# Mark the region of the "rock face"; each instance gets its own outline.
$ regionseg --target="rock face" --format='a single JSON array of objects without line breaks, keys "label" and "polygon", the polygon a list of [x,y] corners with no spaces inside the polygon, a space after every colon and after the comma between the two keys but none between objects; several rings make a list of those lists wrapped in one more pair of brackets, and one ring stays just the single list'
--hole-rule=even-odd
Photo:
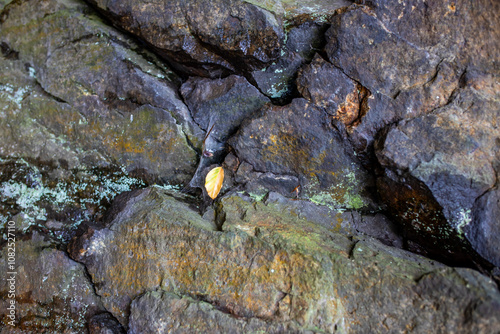
[{"label": "rock face", "polygon": [[251,67],[258,66],[278,57],[283,43],[284,35],[281,21],[268,11],[248,3],[234,0],[202,1],[155,1],[139,6],[133,1],[99,1],[90,1],[104,12],[114,23],[144,40],[153,46],[158,53],[167,58],[175,61],[177,68],[190,74],[214,77],[236,71],[234,61],[238,59],[244,61],[243,65]]},{"label": "rock face", "polygon": [[[499,38],[498,17],[487,8],[498,8],[498,4],[483,0],[480,5],[466,0],[447,4],[436,1],[396,5],[385,1],[375,1],[334,17],[327,35],[328,41],[326,49],[330,61],[373,94],[373,101],[368,100],[365,119],[361,120],[360,128],[352,130],[352,137],[357,148],[364,151],[366,144],[372,142],[374,130],[381,130],[376,148],[378,161],[384,169],[378,183],[379,192],[388,209],[402,224],[408,237],[425,245],[433,255],[442,255],[443,251],[453,253],[448,258],[470,256],[466,253],[489,254],[487,260],[498,267],[500,249],[488,246],[492,241],[479,242],[475,235],[472,213],[479,198],[496,186],[498,171],[498,137],[497,121],[500,108],[498,90],[498,44],[488,42]],[[484,25],[471,17],[478,12],[482,12],[488,23]],[[497,226],[498,222],[482,221],[483,226]],[[457,27],[467,27],[465,34],[457,34]],[[321,97],[329,95],[323,91]]]},{"label": "rock face", "polygon": [[347,126],[352,126],[364,115],[366,107],[362,104],[366,104],[367,91],[347,76],[340,70],[317,55],[312,63],[303,67],[299,73],[297,81],[298,88],[302,95],[315,105],[325,110],[330,115],[339,120]]},{"label": "rock face", "polygon": [[302,332],[297,327],[292,324],[283,324],[270,323],[259,319],[253,318],[247,320],[243,318],[239,319],[225,312],[218,309],[211,304],[206,302],[195,300],[186,296],[180,297],[174,294],[160,290],[158,291],[148,292],[134,300],[131,306],[131,313],[128,333],[188,332],[218,332],[222,333],[237,332],[244,333],[262,331],[268,333],[277,333],[288,332],[297,333]]},{"label": "rock face", "polygon": [[[495,186],[497,179],[494,167],[498,157],[498,133],[494,119],[500,108],[500,103],[489,101],[481,101],[473,91],[461,90],[457,95],[455,101],[431,114],[403,122],[389,131],[381,149],[377,154],[383,166],[405,171],[424,185],[432,194],[428,202],[437,202],[433,211],[415,206],[413,212],[402,218],[408,221],[409,225],[416,229],[425,228],[417,216],[425,211],[438,217],[431,217],[433,226],[443,225],[453,234],[466,239],[470,233],[477,234],[474,226],[469,226],[474,218],[472,212],[475,208],[477,199]],[[474,248],[479,252],[491,254],[487,259],[496,265],[500,264],[500,253],[487,244],[471,237]],[[394,189],[381,188],[381,192],[390,204],[396,201],[410,202],[411,198],[388,199],[394,196]],[[482,224],[497,226],[498,219],[483,214]],[[428,236],[437,237],[436,242],[443,236],[444,230],[424,234]],[[402,179],[387,172],[386,177],[397,183]],[[492,204],[486,211],[495,209],[496,205]],[[400,211],[396,214],[404,215],[404,211]],[[418,200],[411,205],[420,204]],[[472,105],[468,101],[475,101]]]},{"label": "rock face", "polygon": [[[488,332],[500,326],[500,294],[491,280],[469,269],[452,269],[406,252],[388,247],[370,238],[350,238],[330,231],[306,219],[296,217],[290,209],[272,202],[262,203],[241,195],[228,195],[221,200],[224,219],[221,231],[215,231],[215,227],[192,210],[187,199],[154,187],[139,191],[124,203],[107,228],[89,231],[72,244],[71,255],[86,265],[106,308],[133,332],[154,332],[160,328],[174,330],[201,328],[212,330],[225,329],[307,332],[308,328],[328,332],[357,332],[412,329],[419,332],[441,331]],[[435,315],[435,308],[445,311],[443,317]]]},{"label": "rock face", "polygon": [[281,191],[289,194],[294,192],[294,188],[299,187],[299,193],[301,197],[308,198],[315,202],[341,207],[358,209],[369,206],[370,202],[366,187],[369,187],[369,176],[354,156],[350,154],[339,133],[335,131],[327,114],[323,112],[303,99],[294,99],[292,103],[284,107],[270,106],[263,109],[261,115],[249,121],[230,143],[234,148],[238,157],[252,165],[255,171],[298,177],[298,184],[288,184],[289,189]]},{"label": "rock face", "polygon": [[181,86],[181,93],[194,118],[195,122],[207,133],[203,143],[202,154],[198,168],[190,183],[191,186],[203,188],[204,180],[209,166],[222,163],[228,151],[227,141],[238,129],[244,119],[249,117],[270,100],[265,97],[244,78],[232,75],[224,79],[213,80],[207,79],[190,79]]},{"label": "rock face", "polygon": [[4,156],[23,156],[66,165],[70,168],[86,166],[91,167],[105,167],[116,163],[127,170],[150,175],[165,182],[180,183],[188,181],[196,166],[196,153],[189,144],[201,145],[202,133],[193,122],[188,110],[177,95],[177,77],[153,56],[126,37],[103,24],[87,6],[77,1],[49,2],[42,6],[41,2],[33,2],[9,5],[3,16],[0,40],[8,57],[2,59],[0,98],[2,113],[0,127],[5,135],[0,148],[0,154]]},{"label": "rock face", "polygon": [[[500,2],[491,0],[428,1],[261,0],[23,0],[0,0],[0,224],[5,241],[0,239],[0,266],[6,269],[12,249],[7,239],[9,225],[16,225],[16,319],[14,328],[4,320],[9,286],[4,279],[1,285],[0,332],[115,333],[201,332],[228,333],[262,332],[271,333],[492,333],[500,329],[500,211],[500,132],[497,127],[500,111]],[[209,198],[204,188],[206,174],[215,166],[223,166],[225,178],[217,199]]]},{"label": "rock face", "polygon": [[[84,266],[68,258],[67,254],[52,247],[50,243],[43,240],[42,236],[34,233],[32,240],[26,241],[17,240],[16,244],[14,269],[4,270],[9,279],[14,276],[15,298],[7,298],[11,291],[9,282],[3,278],[0,287],[0,292],[2,296],[0,313],[3,328],[0,333],[24,333],[42,330],[61,333],[66,332],[80,333],[85,332],[89,318],[93,315],[105,311],[99,298],[95,293],[93,286],[86,275]],[[11,320],[5,315],[9,314],[8,307],[11,300],[15,300],[15,327],[6,323]],[[3,247],[0,262],[1,267],[8,269],[8,247]],[[12,272],[16,274],[7,274]]]}]

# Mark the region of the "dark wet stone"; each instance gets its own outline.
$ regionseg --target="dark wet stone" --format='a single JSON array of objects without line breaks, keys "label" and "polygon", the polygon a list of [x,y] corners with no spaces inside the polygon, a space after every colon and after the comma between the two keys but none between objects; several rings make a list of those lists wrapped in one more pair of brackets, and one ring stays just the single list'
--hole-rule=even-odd
[{"label": "dark wet stone", "polygon": [[[385,186],[379,182],[383,196],[388,203],[398,201],[403,205],[397,205],[397,215],[403,220],[405,225],[428,244],[440,245],[440,239],[444,240],[452,237],[451,245],[444,246],[447,242],[442,243],[443,248],[459,245],[466,247],[472,241],[472,248],[483,251],[481,244],[475,245],[476,239],[467,237],[467,227],[472,221],[477,199],[496,184],[496,166],[498,146],[498,135],[495,118],[500,106],[495,99],[486,99],[473,89],[460,89],[451,103],[428,115],[401,122],[396,126],[390,129],[377,152],[380,163],[388,169],[397,169],[402,176],[390,177],[396,184]],[[411,187],[411,178],[418,179],[419,187]],[[497,265],[498,254],[486,259]],[[391,199],[395,193],[400,195],[396,201]],[[389,203],[390,210],[395,209]],[[438,254],[440,249],[434,249]],[[485,221],[486,225],[493,224]],[[497,237],[492,233],[491,238]],[[395,191],[399,187],[401,191]]]},{"label": "dark wet stone", "polygon": [[[97,295],[83,265],[72,260],[64,252],[57,250],[39,234],[34,233],[30,240],[24,240],[16,239],[16,251],[15,268],[3,271],[2,273],[15,272],[16,318],[14,327],[7,324],[7,307],[11,299],[8,297],[9,285],[5,277],[0,284],[1,306],[0,314],[3,328],[2,333],[25,333],[46,332],[61,333],[68,332],[85,333],[88,319],[95,314],[105,311]],[[8,268],[7,257],[10,248],[3,244],[0,262],[1,268]],[[19,236],[17,225],[14,235]]]},{"label": "dark wet stone", "polygon": [[99,220],[116,195],[134,189],[146,186],[141,180],[130,176],[118,169],[106,168],[79,168],[67,169],[54,165],[26,159],[5,159],[0,161],[0,220],[3,224],[14,217],[18,217],[19,228],[23,233],[36,230],[63,244],[68,242],[75,234],[79,226],[83,223]]},{"label": "dark wet stone", "polygon": [[254,71],[250,74],[262,92],[276,103],[283,104],[288,102],[297,95],[295,81],[298,69],[305,63],[310,61],[316,52],[322,48],[324,43],[324,32],[326,29],[326,24],[319,24],[312,22],[307,22],[295,27],[290,28],[287,34],[287,42],[283,50],[280,58],[264,69]]},{"label": "dark wet stone", "polygon": [[254,118],[243,125],[235,137],[230,142],[240,160],[245,161],[252,165],[255,171],[272,173],[278,175],[289,175],[298,178],[298,184],[294,187],[299,187],[299,197],[309,199],[315,202],[339,207],[359,209],[371,205],[367,189],[370,184],[370,177],[362,167],[356,157],[350,153],[352,149],[342,138],[331,124],[331,120],[326,113],[303,99],[294,99],[291,104],[283,107],[269,106],[264,108],[259,116]]},{"label": "dark wet stone", "polygon": [[204,180],[209,166],[222,163],[228,149],[226,144],[229,137],[233,135],[239,127],[244,119],[248,118],[264,105],[270,101],[263,95],[243,77],[233,75],[223,79],[217,79],[191,78],[181,86],[181,93],[192,114],[195,121],[207,133],[202,150],[202,156],[197,170],[190,184],[191,186],[203,188]]},{"label": "dark wet stone", "polygon": [[88,327],[89,330],[89,334],[125,334],[126,332],[117,320],[109,313],[102,313],[94,316],[90,319]]},{"label": "dark wet stone", "polygon": [[284,34],[280,17],[274,16],[271,12],[246,2],[233,0],[201,1],[171,1],[157,0],[140,7],[135,1],[93,0],[89,2],[96,5],[114,24],[146,41],[160,54],[175,64],[177,69],[193,75],[216,77],[230,73],[241,67],[259,67],[278,57],[283,44]]},{"label": "dark wet stone", "polygon": [[11,4],[1,23],[0,42],[19,53],[19,60],[1,58],[0,91],[0,129],[5,135],[0,147],[0,154],[4,156],[20,156],[50,162],[63,161],[70,169],[84,165],[88,167],[107,167],[117,165],[129,171],[139,172],[152,179],[173,183],[187,182],[194,171],[197,160],[196,151],[191,147],[201,147],[202,133],[193,121],[187,108],[177,94],[179,79],[153,55],[122,34],[107,26],[83,3],[76,1],[60,2],[52,1],[41,3],[34,1]]}]

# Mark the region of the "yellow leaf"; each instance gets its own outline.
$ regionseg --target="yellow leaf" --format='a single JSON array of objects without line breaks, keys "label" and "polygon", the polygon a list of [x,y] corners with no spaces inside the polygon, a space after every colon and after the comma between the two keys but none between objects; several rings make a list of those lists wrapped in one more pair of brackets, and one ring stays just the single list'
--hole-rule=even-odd
[{"label": "yellow leaf", "polygon": [[224,171],[222,167],[218,167],[214,168],[207,174],[205,182],[205,187],[209,196],[213,199],[215,199],[219,193],[221,189],[223,183],[224,175]]}]

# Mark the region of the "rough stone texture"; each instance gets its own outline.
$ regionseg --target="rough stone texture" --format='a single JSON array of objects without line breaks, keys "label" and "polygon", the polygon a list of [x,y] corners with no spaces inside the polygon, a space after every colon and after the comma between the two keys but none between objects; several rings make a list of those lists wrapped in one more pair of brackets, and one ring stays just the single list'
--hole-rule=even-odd
[{"label": "rough stone texture", "polygon": [[422,85],[432,80],[438,70],[437,66],[446,59],[463,71],[488,73],[493,70],[498,74],[499,62],[498,55],[500,50],[498,44],[494,42],[500,37],[498,26],[498,3],[490,0],[474,1],[469,0],[453,1],[430,1],[424,2],[414,1],[395,4],[391,1],[376,0],[335,17],[328,34],[327,52],[332,62],[373,92],[380,92],[389,96],[396,96],[398,92],[415,86]]},{"label": "rough stone texture", "polygon": [[500,224],[498,224],[500,213],[500,191],[498,186],[478,198],[473,209],[471,222],[463,228],[464,233],[469,241],[474,245],[477,251],[483,258],[487,259],[496,264],[500,263]]},{"label": "rough stone texture", "polygon": [[[295,198],[288,198],[282,195],[275,192],[269,192],[262,199],[266,205],[272,204],[277,211],[290,212],[299,218],[304,219],[318,225],[322,226],[332,232],[340,232],[347,235],[357,235],[361,234],[376,238],[387,245],[401,248],[403,241],[397,230],[397,227],[381,213],[371,214],[361,214],[357,211],[353,210],[335,210],[323,205],[318,205],[306,200],[299,200]],[[255,194],[250,192],[251,196],[258,199]]]},{"label": "rough stone texture", "polygon": [[[477,252],[488,255],[487,260],[494,265],[499,265],[498,249],[487,246],[494,243],[475,236],[482,234],[468,225],[475,219],[475,226],[496,226],[498,222],[478,221],[473,216],[477,199],[496,185],[498,172],[498,142],[500,135],[496,125],[500,108],[498,93],[499,63],[499,45],[491,41],[500,39],[499,3],[486,0],[478,2],[464,0],[456,2],[429,1],[393,2],[378,0],[351,6],[347,12],[332,19],[332,25],[328,31],[326,49],[330,62],[368,90],[368,97],[358,124],[349,129],[349,137],[365,166],[373,166],[372,143],[378,138],[376,155],[384,170],[378,182],[379,192],[388,209],[402,224],[407,236],[426,246],[430,254],[443,258],[450,252],[448,260],[465,259],[468,253],[477,260]],[[324,100],[329,94],[319,90],[318,100]],[[480,214],[484,219],[490,215]],[[312,94],[305,90],[306,97]]]},{"label": "rough stone texture", "polygon": [[300,186],[299,197],[308,198],[315,202],[339,207],[360,209],[369,206],[370,201],[367,189],[370,185],[370,177],[362,167],[354,155],[349,152],[350,145],[346,143],[332,125],[326,113],[309,103],[304,99],[294,99],[291,104],[283,107],[271,106],[263,108],[261,115],[250,120],[242,126],[235,138],[230,141],[240,160],[245,161],[252,165],[255,171],[298,177],[299,182],[287,192],[292,193],[295,187]]},{"label": "rough stone texture", "polygon": [[379,19],[360,9],[350,11],[340,16],[335,16],[328,34],[328,41],[327,49],[328,55],[333,64],[343,69],[346,74],[360,82],[372,92],[380,92],[388,96],[395,97],[399,91],[423,84],[431,78],[432,69],[436,67],[440,59],[427,51],[405,42],[401,37],[386,30]]},{"label": "rough stone texture", "polygon": [[177,96],[178,78],[152,55],[121,34],[103,24],[85,4],[77,1],[34,1],[10,3],[2,17],[0,37],[4,56],[0,61],[3,69],[0,75],[0,129],[5,135],[0,148],[0,154],[4,156],[20,156],[66,164],[70,168],[86,165],[91,167],[118,164],[130,171],[135,171],[166,182],[178,183],[187,182],[196,165],[196,153],[189,144],[201,146],[202,132],[192,120],[187,108]]},{"label": "rough stone texture", "polygon": [[[255,202],[242,195],[228,195],[220,201],[224,215],[223,232],[217,230],[184,203],[180,194],[166,193],[158,188],[149,188],[138,192],[126,202],[120,204],[121,210],[105,229],[89,231],[72,244],[71,255],[85,263],[105,306],[123,325],[127,325],[128,307],[132,303],[132,314],[129,329],[136,329],[143,320],[140,315],[149,312],[175,312],[169,323],[175,326],[188,325],[180,320],[178,314],[195,314],[194,324],[199,323],[198,319],[212,313],[214,321],[203,326],[227,324],[225,315],[205,303],[243,320],[231,319],[236,327],[260,319],[270,323],[269,327],[296,325],[299,330],[361,333],[412,330],[416,332],[433,332],[490,333],[500,327],[500,294],[492,281],[471,269],[453,269],[426,259],[382,244],[370,238],[350,238],[330,231],[273,203]],[[150,326],[166,324],[157,318]],[[176,295],[154,292],[157,288]],[[204,301],[198,302],[186,297]]]},{"label": "rough stone texture", "polygon": [[[500,61],[500,4],[495,0],[423,1],[388,1],[286,0],[146,1],[88,0],[89,4],[75,0],[0,0],[0,227],[14,220],[18,239],[19,332],[90,333],[157,332],[170,325],[173,332],[222,332],[491,333],[500,329],[500,294],[495,284],[475,270],[448,267],[435,261],[478,268],[500,282],[500,254],[499,207],[500,135],[498,130]],[[152,182],[201,187],[207,169],[222,164],[226,177],[217,200],[197,199],[158,186],[131,192],[126,191]],[[96,15],[95,8],[126,33],[118,32]],[[7,244],[2,240],[0,266],[5,267]],[[103,214],[110,200],[122,191],[111,210]],[[400,247],[433,257],[433,261],[404,251]],[[0,287],[3,311],[5,305],[5,280]],[[1,333],[11,333],[2,316]],[[67,258],[67,250],[86,267]]]},{"label": "rough stone texture", "polygon": [[[441,248],[449,245],[440,244],[440,239],[446,239],[448,233],[472,242],[473,248],[482,254],[489,255],[485,258],[497,266],[500,265],[500,250],[496,247],[491,247],[496,237],[494,233],[490,235],[491,241],[468,237],[469,232],[475,235],[483,233],[476,218],[475,226],[468,226],[472,221],[477,199],[494,187],[497,181],[499,142],[500,135],[497,122],[500,109],[499,99],[485,100],[481,92],[473,89],[460,89],[451,103],[428,115],[402,122],[390,130],[377,153],[379,160],[384,167],[403,171],[423,184],[430,192],[429,196],[422,202],[422,206],[406,205],[412,212],[402,207],[419,197],[418,192],[394,198],[394,186],[405,187],[408,183],[398,178],[392,187],[381,187],[381,192],[388,203],[401,202],[401,206],[389,206],[406,224],[408,229],[412,229],[424,239],[430,240]],[[499,220],[486,213],[479,224],[483,227],[495,228]],[[486,211],[497,210],[497,206],[492,203]],[[456,238],[452,238],[452,244],[456,243]],[[428,216],[422,219],[418,215]],[[439,225],[443,230],[437,229]]]},{"label": "rough stone texture", "polygon": [[126,332],[120,324],[111,314],[107,313],[102,313],[94,316],[90,319],[88,327],[89,330],[89,334],[125,334]]},{"label": "rough stone texture", "polygon": [[[493,0],[472,0],[444,1],[432,0],[424,2],[416,1],[394,3],[393,1],[383,0],[373,0],[362,10],[376,18],[378,26],[385,27],[386,34],[392,34],[400,37],[402,41],[419,49],[425,50],[441,59],[450,58],[462,67],[467,67],[469,71],[487,72],[494,71],[499,74],[499,56],[500,47],[497,41],[500,36],[500,32],[498,27],[500,4]],[[400,49],[396,54],[402,54]]]},{"label": "rough stone texture", "polygon": [[338,119],[347,126],[354,125],[353,123],[364,115],[364,110],[362,110],[362,104],[368,93],[359,85],[347,76],[340,70],[324,60],[320,56],[316,56],[312,63],[302,68],[298,75],[297,82],[299,92],[316,106],[322,108],[329,114]]},{"label": "rough stone texture", "polygon": [[242,121],[250,116],[264,105],[270,101],[263,95],[243,77],[233,75],[226,78],[213,80],[200,78],[191,78],[182,85],[181,89],[181,93],[192,114],[195,121],[206,133],[210,132],[205,140],[205,149],[213,152],[217,150],[217,145],[211,142],[216,142],[220,143],[218,146],[224,145],[228,138],[234,134],[241,124]]},{"label": "rough stone texture", "polygon": [[477,4],[473,1],[445,2],[440,1],[420,2],[416,1],[395,3],[388,1],[378,0],[363,3],[359,6],[352,6],[347,13],[334,17],[332,26],[327,33],[327,42],[326,50],[332,63],[369,90],[372,95],[368,101],[367,113],[359,127],[353,129],[352,138],[359,153],[367,153],[375,135],[382,128],[403,118],[413,118],[430,112],[449,103],[454,90],[458,88],[466,73],[489,73],[498,67],[498,45],[492,42],[500,37],[498,26],[498,4],[487,0]]},{"label": "rough stone texture", "polygon": [[281,104],[287,103],[290,99],[296,95],[296,89],[294,79],[296,78],[298,69],[305,63],[310,61],[316,52],[322,48],[324,43],[324,33],[327,28],[326,24],[322,24],[309,21],[294,27],[291,27],[287,33],[287,41],[284,47],[280,58],[264,69],[251,72],[251,76],[261,91],[275,102]]},{"label": "rough stone texture", "polygon": [[339,9],[350,5],[354,1],[344,0],[305,0],[307,1],[300,0],[271,0],[267,1],[251,0],[244,0],[247,2],[252,3],[268,10],[291,21],[304,19],[304,17],[312,21],[326,21],[331,16],[337,13]]},{"label": "rough stone texture", "polygon": [[8,269],[7,256],[10,248],[3,244],[0,265],[5,276],[12,271],[16,272],[15,281],[16,318],[14,327],[7,324],[7,307],[12,299],[8,298],[9,288],[6,277],[0,282],[0,294],[2,298],[0,302],[0,320],[3,327],[0,333],[32,333],[41,332],[64,333],[86,333],[87,322],[93,314],[105,311],[86,273],[84,266],[69,259],[66,253],[52,248],[50,242],[45,241],[41,235],[35,233],[31,240],[25,241],[16,238],[16,257],[14,270]]},{"label": "rough stone texture", "polygon": [[202,301],[198,301],[186,296],[180,297],[174,294],[159,290],[147,293],[137,298],[132,302],[128,333],[133,334],[162,333],[166,332],[171,333],[194,333],[192,332],[225,333],[304,333],[309,331],[300,330],[292,324],[279,324],[268,322],[254,318],[248,319],[235,317],[230,314],[218,309],[212,305]]},{"label": "rough stone texture", "polygon": [[235,71],[237,67],[249,67],[260,66],[278,57],[283,44],[284,34],[281,20],[268,11],[248,3],[236,0],[198,1],[173,1],[157,0],[138,5],[136,1],[90,0],[117,25],[141,38],[154,47],[157,52],[175,64],[177,69],[195,75],[215,77]]},{"label": "rough stone texture", "polygon": [[120,170],[94,168],[89,170],[77,169],[66,169],[49,164],[21,159],[0,159],[0,221],[2,225],[13,219],[19,223],[18,230],[24,233],[35,229],[62,243],[67,243],[74,235],[79,225],[83,223],[99,219],[114,197],[119,193],[144,186],[143,181],[128,176]]},{"label": "rough stone texture", "polygon": [[214,164],[221,164],[228,151],[227,144],[228,138],[234,134],[244,120],[270,101],[244,78],[233,75],[223,79],[217,79],[191,78],[181,86],[181,93],[192,114],[195,122],[207,133],[203,144],[202,155],[198,168],[190,183],[191,186],[203,188],[204,180],[207,173],[207,168]]}]

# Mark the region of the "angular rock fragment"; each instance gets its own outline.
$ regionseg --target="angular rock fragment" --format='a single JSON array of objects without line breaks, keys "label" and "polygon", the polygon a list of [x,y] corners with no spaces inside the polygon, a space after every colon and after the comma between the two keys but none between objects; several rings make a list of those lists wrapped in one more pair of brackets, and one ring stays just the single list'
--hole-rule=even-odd
[{"label": "angular rock fragment", "polygon": [[366,103],[365,98],[368,98],[368,92],[362,87],[348,77],[340,70],[317,55],[311,63],[301,69],[298,75],[297,82],[299,92],[316,106],[324,109],[329,114],[338,119],[347,126],[351,126],[363,116],[362,103]]},{"label": "angular rock fragment", "polygon": [[[105,311],[99,298],[95,293],[93,285],[89,279],[84,266],[69,259],[66,253],[51,247],[50,243],[43,240],[43,236],[34,233],[31,240],[23,241],[16,239],[15,262],[15,268],[3,271],[6,275],[13,276],[15,300],[15,326],[7,324],[8,305],[13,298],[7,298],[11,291],[9,283],[5,278],[0,284],[0,293],[3,297],[0,302],[1,307],[0,314],[3,327],[2,333],[16,333],[39,332],[47,331],[56,333],[71,332],[86,332],[87,322],[92,315]],[[7,254],[12,251],[4,244],[1,251],[0,264],[2,268],[8,268]]]},{"label": "angular rock fragment", "polygon": [[118,26],[144,40],[154,48],[158,54],[162,55],[175,65],[177,69],[192,75],[206,76],[215,78],[233,72],[239,67],[259,67],[278,57],[283,44],[284,34],[281,20],[268,11],[246,2],[236,0],[198,1],[173,1],[157,0],[142,4],[133,1],[94,0],[90,1]]},{"label": "angular rock fragment", "polygon": [[315,53],[323,48],[324,40],[324,33],[327,28],[326,24],[322,24],[308,21],[297,26],[289,28],[287,32],[287,41],[284,47],[280,58],[264,69],[251,72],[251,76],[261,91],[276,103],[285,104],[289,102],[296,94],[295,78],[296,78],[298,69],[305,63],[311,60]]},{"label": "angular rock fragment", "polygon": [[190,183],[192,187],[203,188],[204,180],[210,166],[214,164],[221,164],[228,151],[227,142],[228,138],[234,134],[244,120],[248,118],[268,102],[268,98],[263,95],[243,77],[233,75],[223,79],[191,78],[182,85],[181,93],[192,114],[195,122],[207,133],[203,144],[202,155],[198,168]]},{"label": "angular rock fragment", "polygon": [[350,146],[342,138],[332,125],[326,113],[303,99],[294,99],[291,104],[282,107],[272,106],[263,108],[261,115],[250,120],[242,126],[239,132],[230,142],[240,160],[245,161],[252,165],[255,171],[272,173],[278,175],[288,175],[297,177],[299,182],[294,187],[300,187],[300,197],[310,199],[315,202],[339,207],[361,209],[370,205],[369,193],[367,189],[370,185],[370,178],[352,152]]}]

